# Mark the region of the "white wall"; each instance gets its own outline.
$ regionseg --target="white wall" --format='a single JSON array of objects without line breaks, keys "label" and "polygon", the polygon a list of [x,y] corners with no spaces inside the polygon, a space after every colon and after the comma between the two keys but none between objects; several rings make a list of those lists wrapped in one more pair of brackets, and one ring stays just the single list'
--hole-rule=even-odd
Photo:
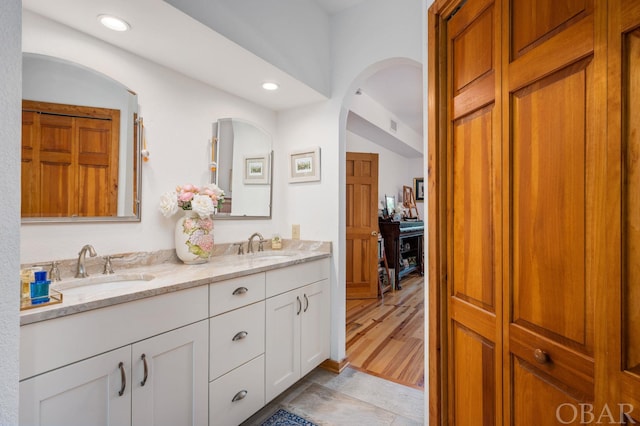
[{"label": "white wall", "polygon": [[0,425],[16,425],[18,421],[18,370],[19,324],[18,320],[19,300],[19,284],[20,204],[20,185],[21,79],[21,58],[20,43],[21,21],[21,0],[4,0],[0,14],[0,74],[0,161],[0,191],[3,195],[0,205],[0,241],[0,321]]},{"label": "white wall", "polygon": [[[369,140],[351,132],[346,132],[346,152],[379,153],[378,190],[378,208],[382,208],[380,202],[383,200],[385,195],[394,195],[397,200],[402,200],[402,194],[403,186],[409,186],[413,187],[413,179],[417,177],[423,177],[423,167],[424,161],[423,157],[415,158],[407,158],[374,143]],[[424,220],[424,204],[421,202],[416,202],[420,218]]]},{"label": "white wall", "polygon": [[[60,57],[83,65],[105,74],[129,87],[137,93],[145,128],[148,148],[151,154],[149,162],[143,164],[142,203],[142,221],[138,223],[72,224],[26,224],[21,227],[22,241],[20,263],[73,258],[84,244],[92,243],[100,255],[122,252],[161,250],[173,248],[173,229],[176,218],[164,218],[157,208],[160,195],[178,185],[187,183],[200,184],[206,183],[209,175],[209,142],[213,121],[223,117],[239,117],[255,123],[273,135],[276,131],[276,113],[225,92],[191,79],[115,47],[34,14],[25,12],[23,50]],[[217,242],[230,242],[247,238],[255,230],[266,236],[283,230],[275,228],[272,220],[233,221],[217,220],[215,224],[215,238]],[[274,149],[278,151],[277,140],[274,136]],[[274,208],[274,218],[279,211]]]}]

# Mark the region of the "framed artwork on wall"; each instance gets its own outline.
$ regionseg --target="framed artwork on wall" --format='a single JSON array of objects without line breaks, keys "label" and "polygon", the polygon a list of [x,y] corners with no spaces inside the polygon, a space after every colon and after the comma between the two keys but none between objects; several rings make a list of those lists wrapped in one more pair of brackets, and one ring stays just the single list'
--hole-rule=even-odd
[{"label": "framed artwork on wall", "polygon": [[269,184],[269,155],[260,155],[258,156],[249,156],[244,158],[244,178],[243,180],[245,184]]},{"label": "framed artwork on wall", "polygon": [[320,181],[320,147],[315,147],[305,150],[292,152],[290,155],[289,168],[290,172],[289,181],[291,183],[301,182]]},{"label": "framed artwork on wall", "polygon": [[420,201],[424,202],[424,178],[420,177],[422,178],[414,178],[414,193],[416,202]]}]

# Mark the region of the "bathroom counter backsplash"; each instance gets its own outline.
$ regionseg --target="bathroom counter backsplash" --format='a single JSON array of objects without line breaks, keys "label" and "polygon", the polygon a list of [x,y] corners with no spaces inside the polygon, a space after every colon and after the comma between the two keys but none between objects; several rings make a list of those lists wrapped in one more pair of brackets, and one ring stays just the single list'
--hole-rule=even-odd
[{"label": "bathroom counter backsplash", "polygon": [[[327,257],[331,256],[331,242],[292,240],[282,240],[282,250],[271,250],[269,244],[265,242],[265,252],[241,255],[237,254],[238,246],[233,244],[217,244],[212,257],[207,263],[195,265],[185,265],[175,256],[175,250],[118,254],[109,254],[113,257],[122,256],[112,260],[115,277],[121,277],[129,281],[136,280],[128,277],[154,277],[150,280],[140,279],[126,286],[118,282],[92,284],[93,280],[108,276],[103,274],[104,258],[107,254],[100,254],[93,258],[87,257],[85,264],[89,278],[74,278],[77,259],[57,260],[62,281],[51,283],[51,287],[62,292],[64,302],[21,311],[20,324],[24,325],[77,313],[216,282]],[[33,266],[26,263],[23,267]],[[83,279],[87,286],[83,288]]]}]

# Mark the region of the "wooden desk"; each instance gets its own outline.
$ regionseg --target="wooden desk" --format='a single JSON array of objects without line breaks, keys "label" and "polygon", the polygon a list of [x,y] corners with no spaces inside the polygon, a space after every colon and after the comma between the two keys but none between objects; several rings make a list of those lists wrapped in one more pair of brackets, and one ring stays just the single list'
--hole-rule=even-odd
[{"label": "wooden desk", "polygon": [[385,250],[389,269],[393,268],[394,284],[394,289],[401,289],[400,280],[406,275],[414,271],[418,271],[422,276],[424,272],[423,265],[423,253],[424,221],[404,221],[400,222],[386,221],[379,221],[380,231],[384,240]]}]

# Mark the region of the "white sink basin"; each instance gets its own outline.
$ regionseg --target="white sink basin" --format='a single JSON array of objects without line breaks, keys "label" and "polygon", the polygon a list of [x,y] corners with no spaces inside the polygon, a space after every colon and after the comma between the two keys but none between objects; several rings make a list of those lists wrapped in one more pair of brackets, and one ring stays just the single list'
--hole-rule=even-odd
[{"label": "white sink basin", "polygon": [[99,275],[91,276],[84,278],[78,278],[66,282],[64,281],[52,284],[53,288],[64,293],[72,291],[95,291],[119,289],[124,288],[152,280],[156,277],[150,274],[132,273],[120,273],[122,274]]},{"label": "white sink basin", "polygon": [[253,258],[255,260],[284,260],[289,259],[298,253],[292,252],[268,251],[260,252],[247,255],[249,258]]}]

